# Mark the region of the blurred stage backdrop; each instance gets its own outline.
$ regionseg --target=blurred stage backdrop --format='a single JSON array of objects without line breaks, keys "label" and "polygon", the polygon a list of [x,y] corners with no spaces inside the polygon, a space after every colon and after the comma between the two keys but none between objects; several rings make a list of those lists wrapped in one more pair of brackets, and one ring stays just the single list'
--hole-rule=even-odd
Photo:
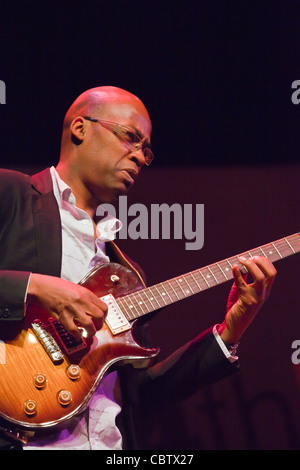
[{"label": "blurred stage backdrop", "polygon": [[[204,246],[198,250],[186,250],[185,239],[119,240],[119,246],[144,267],[150,285],[299,231],[299,135],[300,113],[296,81],[300,79],[299,52],[299,18],[296,1],[224,1],[88,0],[84,2],[11,0],[8,6],[1,6],[0,57],[0,79],[5,85],[5,99],[0,107],[0,166],[32,173],[58,162],[62,119],[69,105],[83,90],[100,85],[116,85],[133,92],[145,102],[153,121],[153,149],[156,157],[152,167],[146,169],[129,194],[128,205],[138,202],[151,209],[151,204],[204,204]],[[292,362],[292,342],[300,339],[299,254],[276,263],[278,274],[271,296],[263,310],[242,340],[239,350],[241,372],[234,376],[203,390],[176,406],[163,404],[158,410],[149,409],[144,412],[143,444],[145,449],[300,449],[300,367]],[[230,281],[163,310],[151,320],[153,345],[161,347],[163,357],[211,325],[223,321],[227,296],[231,285]]]}]

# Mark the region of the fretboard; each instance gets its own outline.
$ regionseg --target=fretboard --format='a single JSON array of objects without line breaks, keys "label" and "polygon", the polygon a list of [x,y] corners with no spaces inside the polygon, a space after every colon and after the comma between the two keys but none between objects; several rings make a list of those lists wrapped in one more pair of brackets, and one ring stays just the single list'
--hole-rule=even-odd
[{"label": "fretboard", "polygon": [[122,297],[116,299],[118,304],[128,321],[131,321],[146,314],[150,313],[200,292],[216,286],[233,279],[232,267],[237,264],[242,272],[246,273],[246,268],[239,262],[238,257],[250,258],[256,256],[262,256],[267,258],[274,262],[300,252],[300,232],[289,236],[248,251],[239,254],[202,268],[197,269],[185,274],[154,285]]}]

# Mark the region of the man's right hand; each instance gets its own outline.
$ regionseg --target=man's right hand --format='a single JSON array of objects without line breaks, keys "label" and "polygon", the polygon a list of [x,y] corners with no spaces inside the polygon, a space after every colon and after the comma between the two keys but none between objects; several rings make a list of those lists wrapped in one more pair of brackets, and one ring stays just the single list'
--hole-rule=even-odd
[{"label": "man's right hand", "polygon": [[68,331],[74,336],[78,338],[82,335],[78,327],[84,328],[88,337],[95,335],[96,331],[102,328],[107,312],[107,305],[92,292],[86,288],[77,284],[55,277],[40,274],[32,273],[30,277],[27,294],[27,304],[30,305],[43,308],[49,315],[54,317],[61,322]]}]

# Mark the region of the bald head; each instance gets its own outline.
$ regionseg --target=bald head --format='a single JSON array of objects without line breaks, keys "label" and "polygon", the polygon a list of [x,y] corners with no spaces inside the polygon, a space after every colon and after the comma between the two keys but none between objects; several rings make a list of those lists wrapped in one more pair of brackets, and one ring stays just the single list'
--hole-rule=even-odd
[{"label": "bald head", "polygon": [[[118,87],[110,86],[103,86],[98,87],[92,88],[82,93],[72,104],[66,114],[64,119],[61,143],[61,153],[60,158],[65,158],[66,155],[74,145],[75,140],[72,135],[71,129],[71,125],[75,118],[79,116],[87,116],[118,121],[120,113],[130,106],[136,108],[137,112],[141,114],[151,123],[149,115],[144,105],[141,100],[131,93]],[[109,112],[110,118],[107,116]]]},{"label": "bald head", "polygon": [[119,106],[130,102],[135,103],[140,107],[144,108],[144,111],[148,114],[141,100],[131,93],[118,87],[108,86],[98,87],[92,88],[84,92],[76,99],[67,112],[64,120],[63,127],[64,130],[69,129],[72,122],[77,116],[93,116],[102,117],[108,107]]}]

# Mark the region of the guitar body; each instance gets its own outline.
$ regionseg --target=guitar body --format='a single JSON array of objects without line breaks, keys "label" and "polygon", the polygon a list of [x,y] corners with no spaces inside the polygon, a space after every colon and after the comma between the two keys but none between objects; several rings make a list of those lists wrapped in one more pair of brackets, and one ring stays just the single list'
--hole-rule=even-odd
[{"label": "guitar body", "polygon": [[[41,429],[55,426],[73,417],[86,407],[96,388],[107,371],[115,366],[130,362],[136,367],[146,367],[158,353],[159,349],[147,349],[138,344],[134,338],[134,322],[128,330],[114,335],[106,324],[92,339],[85,338],[81,344],[73,344],[65,330],[60,330],[61,324],[53,319],[49,319],[43,311],[29,310],[24,324],[19,332],[13,334],[11,328],[2,335],[0,370],[0,417],[18,427],[30,429]],[[99,297],[110,294],[117,298],[144,288],[136,274],[124,267],[115,263],[109,263],[100,266],[88,275],[81,284],[93,291]],[[50,339],[54,338],[63,353],[63,357],[53,361],[34,328],[37,323],[41,337],[50,334]],[[46,345],[49,340],[46,336]],[[40,332],[42,324],[42,336]]]}]

